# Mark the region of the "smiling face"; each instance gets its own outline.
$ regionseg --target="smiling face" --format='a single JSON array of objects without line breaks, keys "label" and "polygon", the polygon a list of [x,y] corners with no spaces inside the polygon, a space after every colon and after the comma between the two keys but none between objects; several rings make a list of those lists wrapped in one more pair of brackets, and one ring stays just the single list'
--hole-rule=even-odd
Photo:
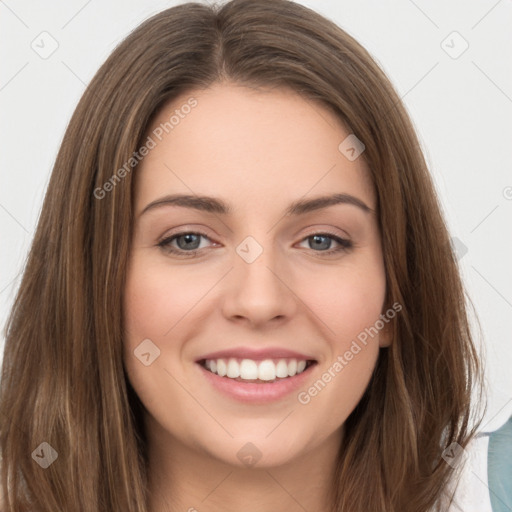
[{"label": "smiling face", "polygon": [[[342,425],[362,397],[378,358],[379,346],[390,344],[384,328],[375,334],[375,325],[383,311],[386,283],[374,193],[362,157],[351,161],[337,148],[349,134],[330,111],[287,90],[259,91],[230,84],[217,84],[206,90],[190,91],[164,107],[155,118],[148,133],[156,144],[137,167],[134,232],[124,298],[125,331],[124,362],[131,383],[147,410],[148,437],[163,450],[189,452],[195,457],[241,466],[252,457],[261,468],[292,462],[312,451],[333,450],[340,439]],[[172,129],[157,138],[159,124],[168,122],[173,114]],[[309,202],[317,198],[337,195],[337,201]],[[182,108],[192,96],[198,103],[192,108]],[[211,370],[234,377],[241,371],[243,379],[216,375]],[[192,200],[175,197],[180,195],[192,196]],[[211,199],[199,201],[197,196],[207,196]]]}]

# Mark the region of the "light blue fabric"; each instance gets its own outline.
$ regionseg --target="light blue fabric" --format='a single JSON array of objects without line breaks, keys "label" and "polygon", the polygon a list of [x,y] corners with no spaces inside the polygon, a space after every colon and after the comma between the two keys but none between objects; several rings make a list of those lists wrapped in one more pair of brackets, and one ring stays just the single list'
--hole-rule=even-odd
[{"label": "light blue fabric", "polygon": [[489,438],[488,459],[488,478],[490,499],[493,512],[512,512],[512,416],[500,429],[491,433]]}]

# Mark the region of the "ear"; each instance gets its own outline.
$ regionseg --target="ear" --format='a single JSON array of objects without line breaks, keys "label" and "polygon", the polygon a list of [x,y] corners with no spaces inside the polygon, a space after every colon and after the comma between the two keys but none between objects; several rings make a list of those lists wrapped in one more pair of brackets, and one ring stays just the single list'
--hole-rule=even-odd
[{"label": "ear", "polygon": [[391,322],[385,323],[385,326],[380,330],[379,335],[379,347],[388,347],[391,345],[392,341],[392,333]]}]

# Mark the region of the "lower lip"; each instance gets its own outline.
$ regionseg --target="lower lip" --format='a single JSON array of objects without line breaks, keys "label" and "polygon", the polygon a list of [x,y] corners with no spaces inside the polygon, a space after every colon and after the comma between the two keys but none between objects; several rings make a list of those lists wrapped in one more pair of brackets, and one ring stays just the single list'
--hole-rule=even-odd
[{"label": "lower lip", "polygon": [[198,363],[196,363],[205,377],[215,389],[228,396],[242,402],[254,404],[262,404],[277,401],[296,391],[303,386],[310,375],[311,371],[317,363],[311,365],[300,374],[270,383],[246,383],[225,377],[221,377],[209,371]]}]

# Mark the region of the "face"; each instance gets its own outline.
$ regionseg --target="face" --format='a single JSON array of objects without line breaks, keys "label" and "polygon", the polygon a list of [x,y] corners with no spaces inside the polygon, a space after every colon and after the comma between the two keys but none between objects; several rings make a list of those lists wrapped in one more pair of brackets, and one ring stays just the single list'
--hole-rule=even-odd
[{"label": "face", "polygon": [[[380,346],[388,345],[387,326],[382,330],[386,282],[374,193],[363,158],[350,159],[338,147],[349,134],[332,112],[290,91],[275,89],[264,92],[232,84],[217,84],[206,90],[190,91],[160,110],[148,132],[148,151],[136,171],[135,222],[124,299],[125,330],[124,362],[131,384],[145,406],[148,434],[176,450],[185,448],[196,455],[238,466],[257,460],[259,467],[286,464],[341,437],[343,423],[362,397],[376,363]],[[339,202],[313,200],[338,194]]]}]

